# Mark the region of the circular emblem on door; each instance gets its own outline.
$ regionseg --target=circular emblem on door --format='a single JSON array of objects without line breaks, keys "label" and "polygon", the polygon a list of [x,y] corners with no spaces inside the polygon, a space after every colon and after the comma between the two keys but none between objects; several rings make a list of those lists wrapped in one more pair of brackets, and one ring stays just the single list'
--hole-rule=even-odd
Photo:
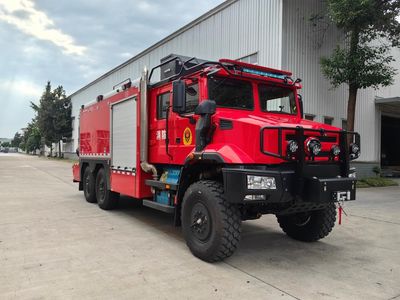
[{"label": "circular emblem on door", "polygon": [[183,141],[184,145],[191,145],[192,143],[192,133],[190,128],[188,127],[186,127],[183,133]]}]

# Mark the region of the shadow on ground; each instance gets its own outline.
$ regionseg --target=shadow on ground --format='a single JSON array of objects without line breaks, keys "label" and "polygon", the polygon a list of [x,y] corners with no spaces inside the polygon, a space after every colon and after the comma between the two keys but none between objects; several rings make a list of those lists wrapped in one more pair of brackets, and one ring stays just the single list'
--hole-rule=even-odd
[{"label": "shadow on ground", "polygon": [[[263,216],[261,220],[247,221],[242,223],[242,235],[240,244],[235,256],[228,260],[234,262],[236,256],[248,256],[249,261],[257,257],[268,259],[272,257],[281,257],[289,263],[296,263],[293,265],[301,265],[303,261],[306,265],[311,254],[315,258],[336,261],[342,254],[342,248],[322,240],[314,243],[307,243],[296,241],[290,238],[279,229],[274,215]],[[155,210],[142,205],[141,201],[135,200],[128,197],[121,197],[118,208],[111,213],[131,217],[136,221],[139,221],[166,234],[170,237],[179,241],[185,243],[181,231],[181,227],[175,227],[173,216]],[[266,222],[262,219],[267,219]]]}]

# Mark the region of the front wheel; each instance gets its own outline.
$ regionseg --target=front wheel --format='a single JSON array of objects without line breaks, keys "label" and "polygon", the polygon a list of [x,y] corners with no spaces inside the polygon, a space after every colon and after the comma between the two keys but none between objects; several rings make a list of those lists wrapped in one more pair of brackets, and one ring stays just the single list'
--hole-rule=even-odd
[{"label": "front wheel", "polygon": [[232,255],[236,249],[240,240],[241,228],[241,216],[238,207],[227,202],[224,198],[222,185],[214,181],[204,180],[192,184],[187,190],[184,196],[182,207],[182,229],[187,245],[193,254],[203,260],[210,262],[220,261]]},{"label": "front wheel", "polygon": [[105,172],[103,168],[102,168],[98,171],[96,179],[96,196],[98,204],[98,206],[102,209],[107,210],[111,210],[115,208],[117,206],[118,202],[119,194],[113,192],[108,189],[106,177]]},{"label": "front wheel", "polygon": [[312,211],[299,213],[288,215],[277,215],[277,219],[279,224],[282,229],[286,234],[294,239],[306,242],[312,242],[316,241],[325,237],[330,233],[333,228],[335,224],[336,218],[336,208],[334,203],[330,203],[327,207],[321,210]]}]

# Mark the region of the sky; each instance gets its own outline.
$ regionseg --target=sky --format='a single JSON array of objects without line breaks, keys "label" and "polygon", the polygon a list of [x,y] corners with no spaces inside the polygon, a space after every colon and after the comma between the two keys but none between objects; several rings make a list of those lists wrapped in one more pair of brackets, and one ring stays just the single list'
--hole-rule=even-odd
[{"label": "sky", "polygon": [[73,0],[0,0],[0,137],[11,138],[35,116],[30,106],[30,101],[38,103],[47,81],[51,81],[52,87],[62,85],[69,95],[111,69],[132,57],[211,9],[225,1],[222,0],[115,0],[111,1],[101,0],[87,0],[83,1]]}]

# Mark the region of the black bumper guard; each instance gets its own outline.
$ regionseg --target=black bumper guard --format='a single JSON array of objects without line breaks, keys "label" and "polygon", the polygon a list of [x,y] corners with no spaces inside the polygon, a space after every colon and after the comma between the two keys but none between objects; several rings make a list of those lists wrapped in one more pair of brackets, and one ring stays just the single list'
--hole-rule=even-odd
[{"label": "black bumper guard", "polygon": [[[272,203],[292,203],[287,213],[303,210],[308,211],[312,205],[317,209],[328,203],[354,200],[356,195],[356,178],[350,177],[350,143],[355,143],[360,147],[360,136],[357,132],[308,129],[301,127],[271,127],[267,126],[260,129],[260,149],[263,154],[278,158],[288,162],[287,164],[282,164],[282,168],[273,170],[269,169],[259,170],[244,168],[222,168],[226,198],[231,202],[235,203],[254,202],[244,200],[246,195],[265,195],[266,199],[257,202]],[[322,142],[336,143],[340,148],[339,158],[335,160],[330,153],[316,157],[327,157],[327,160],[315,160],[306,153],[304,144],[308,137],[318,138]],[[247,175],[275,177],[276,189],[263,189],[252,190],[248,188]],[[264,138],[266,130],[277,130],[278,154],[264,150]],[[288,156],[283,148],[283,138],[297,141],[298,149],[294,155]],[[331,137],[333,133],[337,138]]]},{"label": "black bumper guard", "polygon": [[[350,156],[349,141],[357,144],[361,151],[360,136],[357,132],[352,132],[343,130],[339,131],[319,129],[306,129],[300,126],[294,127],[284,127],[266,126],[260,129],[260,150],[263,154],[274,157],[279,158],[283,160],[297,163],[297,167],[296,174],[301,177],[304,175],[304,168],[307,163],[315,163],[314,158],[306,155],[304,143],[308,137],[313,136],[317,138],[323,138],[327,136],[327,134],[339,134],[339,139],[338,144],[340,148],[339,161],[341,168],[341,176],[346,177],[349,175],[350,160],[358,157],[351,158]],[[264,138],[266,130],[276,130],[278,138],[278,153],[271,152],[264,149]],[[298,150],[294,156],[290,156],[284,153],[283,145],[284,131],[293,131],[296,133],[290,135],[291,139],[297,142],[298,146]],[[329,158],[327,161],[332,163],[330,154],[324,156]],[[318,161],[318,163],[323,163],[323,161]]]}]

